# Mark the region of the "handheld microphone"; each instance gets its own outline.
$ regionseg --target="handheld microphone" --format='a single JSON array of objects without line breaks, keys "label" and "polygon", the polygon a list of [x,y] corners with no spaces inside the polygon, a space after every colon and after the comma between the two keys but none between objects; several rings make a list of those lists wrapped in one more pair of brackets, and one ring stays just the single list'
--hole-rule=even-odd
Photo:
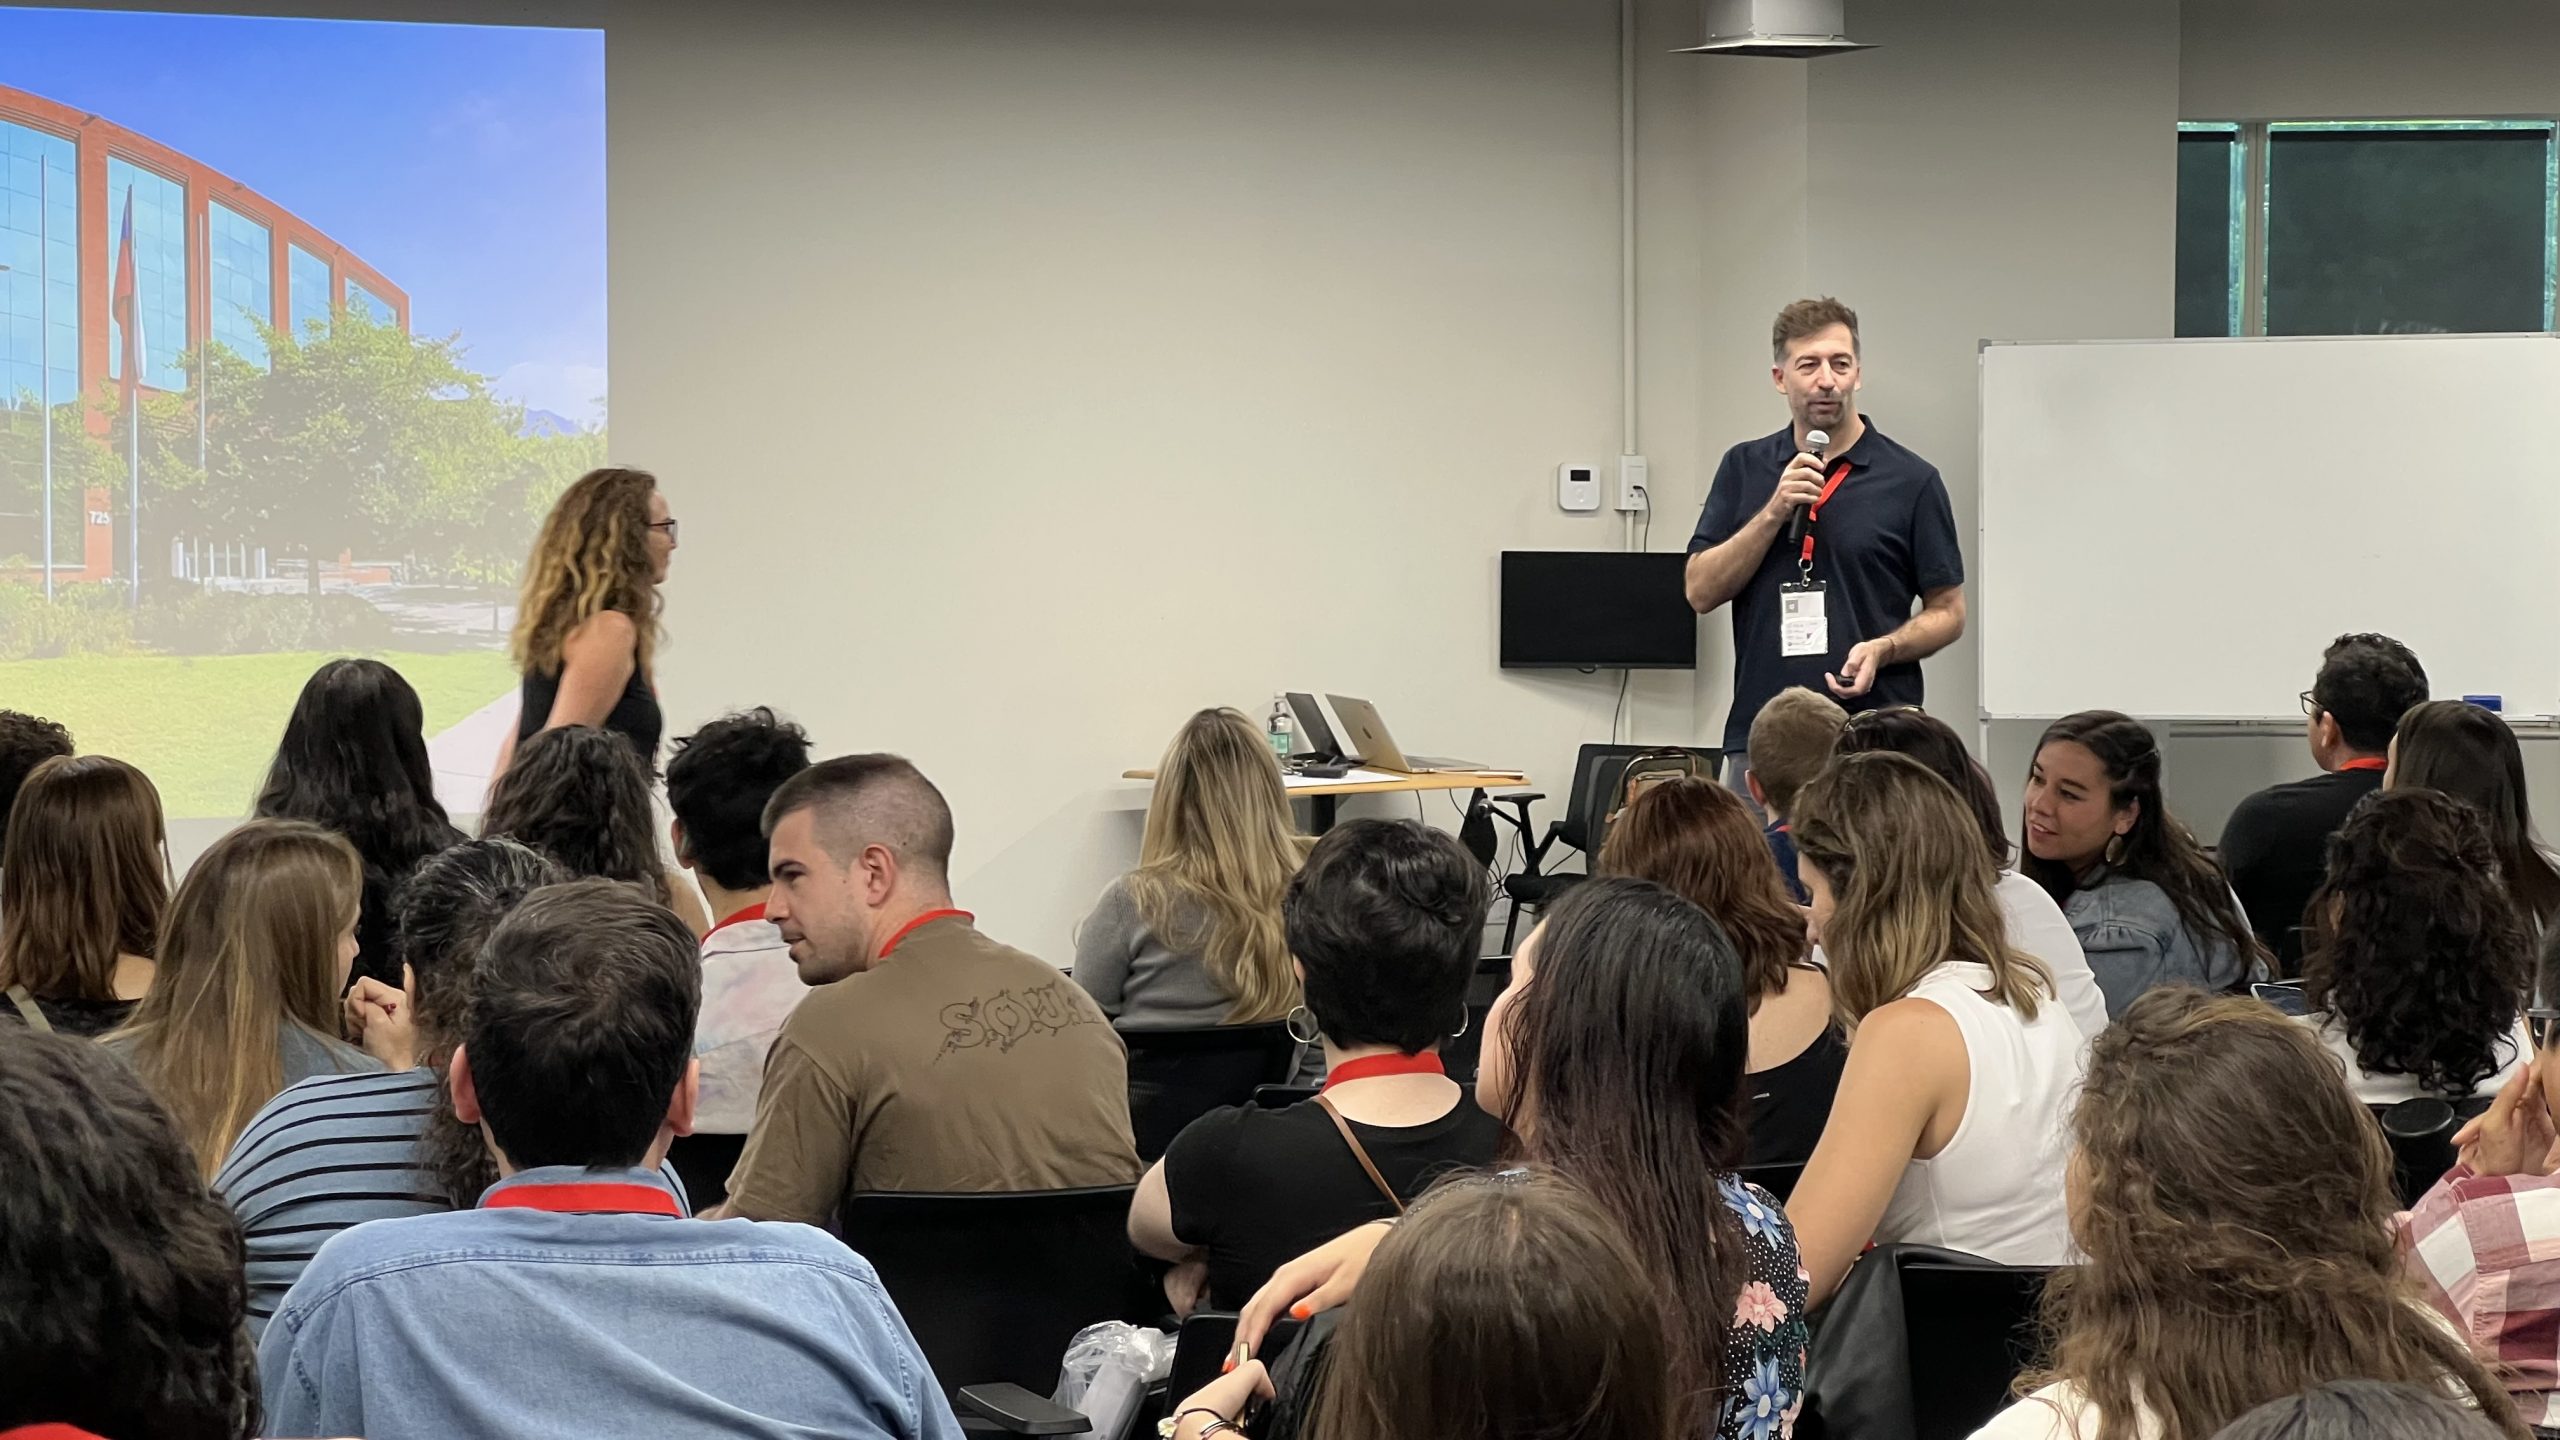
[{"label": "handheld microphone", "polygon": [[[1809,524],[1809,506],[1799,505],[1793,509],[1786,533],[1787,544],[1801,544]],[[1830,438],[1825,430],[1815,429],[1807,432],[1805,443],[1809,452],[1819,461],[1823,460]]]}]

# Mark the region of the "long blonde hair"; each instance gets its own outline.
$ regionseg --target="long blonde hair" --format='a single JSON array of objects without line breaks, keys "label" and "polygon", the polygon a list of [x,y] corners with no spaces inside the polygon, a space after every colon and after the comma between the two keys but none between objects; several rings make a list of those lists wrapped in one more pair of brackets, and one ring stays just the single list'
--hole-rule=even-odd
[{"label": "long blonde hair", "polygon": [[1949,783],[1917,761],[1898,752],[1878,751],[1839,756],[1799,795],[1791,831],[1801,861],[1819,869],[1835,898],[1835,909],[1822,928],[1835,1005],[1846,1025],[1908,994],[1934,967],[1949,960],[1982,963],[1993,973],[1987,996],[2031,1021],[2054,992],[2054,980],[2041,962],[2008,946],[2005,919],[1996,896],[1997,875],[1976,817]]},{"label": "long blonde hair", "polygon": [[44,761],[32,770],[19,793],[0,855],[0,986],[21,985],[40,998],[110,1000],[120,954],[151,958],[170,889],[162,801],[149,779],[127,763],[105,756],[61,756]]},{"label": "long blonde hair", "polygon": [[1169,744],[1159,767],[1144,826],[1139,867],[1128,876],[1127,889],[1143,921],[1171,947],[1199,955],[1219,989],[1236,997],[1226,1023],[1239,1024],[1279,1019],[1300,1002],[1282,923],[1282,893],[1305,857],[1308,841],[1297,833],[1277,761],[1264,736],[1237,710],[1213,707],[1196,713]]},{"label": "long blonde hair", "polygon": [[281,1040],[287,1025],[334,1038],[339,940],[357,916],[362,891],[362,865],[352,845],[335,833],[305,821],[270,819],[249,821],[216,841],[188,871],[169,907],[159,943],[158,977],[120,1036],[130,1039],[132,1065],[178,1123],[208,1180],[218,1171],[233,1141],[259,1109],[284,1086]]},{"label": "long blonde hair", "polygon": [[643,675],[650,673],[659,630],[659,597],[654,583],[648,545],[649,498],[656,488],[655,476],[643,470],[608,467],[587,473],[562,492],[544,521],[525,568],[510,654],[522,671],[545,672],[558,668],[565,639],[579,624],[608,609],[629,615],[638,630],[637,667]]}]

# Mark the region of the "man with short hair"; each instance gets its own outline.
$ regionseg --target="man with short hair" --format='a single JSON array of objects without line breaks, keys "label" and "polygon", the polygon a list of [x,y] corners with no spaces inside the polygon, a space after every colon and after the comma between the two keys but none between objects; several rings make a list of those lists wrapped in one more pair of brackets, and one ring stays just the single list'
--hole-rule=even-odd
[{"label": "man with short hair", "polygon": [[267,1327],[259,1353],[270,1433],[426,1440],[469,1435],[531,1440],[612,1435],[955,1437],[960,1432],[932,1374],[870,1265],[832,1237],[805,1227],[690,1220],[655,1166],[693,1120],[697,1083],[691,1054],[700,984],[697,942],[673,913],[613,881],[583,880],[538,889],[497,928],[484,949],[449,1078],[456,1115],[479,1128],[502,1177],[471,1211],[371,1222],[337,1234],[323,1246]]},{"label": "man with short hair", "polygon": [[1809,689],[1795,686],[1777,693],[1751,722],[1745,779],[1751,799],[1761,807],[1765,820],[1764,837],[1794,902],[1809,905],[1809,895],[1798,876],[1797,859],[1789,828],[1791,812],[1797,796],[1826,766],[1849,716],[1838,703]]},{"label": "man with short hair", "polygon": [[[1851,711],[1924,701],[1920,661],[1954,643],[1965,627],[1964,565],[1949,497],[1936,467],[1879,432],[1858,410],[1862,360],[1857,315],[1834,298],[1790,303],[1773,325],[1773,383],[1789,405],[1791,424],[1770,436],[1737,444],[1723,456],[1690,546],[1684,586],[1691,605],[1702,616],[1731,603],[1735,653],[1734,695],[1723,738],[1728,781],[1748,771],[1749,730],[1761,707],[1789,685],[1825,689]],[[1801,510],[1807,522],[1801,539],[1782,539]],[[1818,456],[1808,436],[1819,429],[1828,439]]]},{"label": "man with short hair", "polygon": [[1024,1191],[1129,1184],[1140,1174],[1128,1120],[1125,1047],[1091,998],[1052,966],[982,935],[949,893],[952,818],[941,793],[907,760],[872,753],[819,762],[782,785],[764,811],[772,885],[766,913],[787,941],[802,979],[817,987],[792,1014],[770,1052],[754,1127],[729,1186],[728,1210],[754,1218],[824,1222],[849,1194],[879,1191]]},{"label": "man with short hair", "polygon": [[2302,695],[2309,749],[2322,774],[2262,790],[2244,799],[2226,822],[2219,848],[2221,861],[2254,931],[2275,955],[2280,977],[2298,974],[2302,959],[2304,910],[2324,878],[2328,841],[2358,804],[2381,787],[2391,738],[2403,714],[2428,699],[2428,681],[2420,662],[2404,644],[2379,634],[2347,634],[2330,644],[2311,688]]},{"label": "man with short hair", "polygon": [[67,728],[56,722],[14,710],[0,709],[0,837],[5,837],[8,819],[19,791],[30,772],[44,760],[74,754],[73,738]]},{"label": "man with short hair", "polygon": [[[770,886],[761,814],[777,788],[809,765],[809,738],[799,726],[778,719],[768,707],[724,715],[679,741],[665,771],[674,853],[679,864],[693,874],[716,921],[702,940],[703,980],[696,1049],[701,1081],[694,1136],[743,1137],[751,1128],[767,1052],[792,1009],[808,994],[778,928],[765,915]],[[723,1174],[736,1156],[733,1148],[720,1164]]]}]

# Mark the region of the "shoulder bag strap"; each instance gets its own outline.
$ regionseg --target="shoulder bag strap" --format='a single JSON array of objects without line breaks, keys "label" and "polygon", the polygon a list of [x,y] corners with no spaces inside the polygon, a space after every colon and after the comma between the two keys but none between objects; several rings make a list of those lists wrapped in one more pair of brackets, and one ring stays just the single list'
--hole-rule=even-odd
[{"label": "shoulder bag strap", "polygon": [[1313,1100],[1329,1117],[1357,1162],[1382,1195],[1387,1199],[1399,1217],[1406,1212],[1406,1205],[1385,1179],[1356,1137],[1349,1124],[1328,1098],[1320,1094]]},{"label": "shoulder bag strap", "polygon": [[19,1012],[27,1026],[36,1033],[52,1033],[53,1028],[36,1003],[30,991],[22,984],[12,984],[7,989],[6,996]]}]

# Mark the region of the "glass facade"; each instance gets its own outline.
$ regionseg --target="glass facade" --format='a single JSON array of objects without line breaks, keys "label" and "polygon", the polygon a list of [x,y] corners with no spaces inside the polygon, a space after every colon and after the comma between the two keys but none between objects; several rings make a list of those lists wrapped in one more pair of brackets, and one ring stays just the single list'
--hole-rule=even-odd
[{"label": "glass facade", "polygon": [[349,309],[364,312],[377,326],[394,327],[397,322],[396,310],[389,302],[367,290],[360,282],[351,277],[346,282],[347,302]]},{"label": "glass facade", "polygon": [[268,345],[258,327],[269,322],[273,313],[271,236],[268,227],[215,201],[208,208],[212,339],[263,370],[269,367]]},{"label": "glass facade", "polygon": [[[132,202],[136,280],[142,323],[144,385],[174,391],[187,389],[188,376],[180,360],[190,341],[187,323],[187,232],[184,188],[176,182],[112,156],[108,168],[110,288],[120,259],[119,250],[128,193]],[[124,340],[120,327],[110,320],[109,376],[122,379]]]},{"label": "glass facade", "polygon": [[288,328],[297,341],[308,339],[315,321],[321,333],[326,333],[333,308],[330,270],[326,261],[299,246],[288,244]]},{"label": "glass facade", "polygon": [[[0,405],[18,405],[49,393],[56,406],[77,401],[79,347],[76,144],[69,139],[0,119],[0,263],[10,267],[0,278]],[[48,289],[50,329],[46,329]]]}]

